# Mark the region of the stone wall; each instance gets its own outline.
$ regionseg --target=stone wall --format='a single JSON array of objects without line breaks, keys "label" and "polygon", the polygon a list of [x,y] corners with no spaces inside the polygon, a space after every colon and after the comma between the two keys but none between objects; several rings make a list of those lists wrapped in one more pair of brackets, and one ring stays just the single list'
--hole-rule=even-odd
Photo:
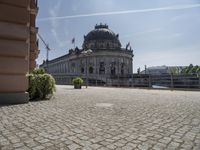
[{"label": "stone wall", "polygon": [[[29,71],[35,67],[35,59],[37,56],[38,50],[36,46],[31,43],[36,43],[36,35],[34,34],[35,37],[30,40],[31,36],[30,31],[31,33],[31,28],[35,28],[35,17],[32,17],[31,11],[36,10],[36,5],[32,6],[33,4],[37,4],[35,0],[0,0],[0,69],[0,103],[23,103],[28,101],[28,95],[25,91],[27,90],[28,85],[28,81],[26,75]],[[33,57],[32,52],[35,52]],[[30,51],[31,48],[31,53]]]}]

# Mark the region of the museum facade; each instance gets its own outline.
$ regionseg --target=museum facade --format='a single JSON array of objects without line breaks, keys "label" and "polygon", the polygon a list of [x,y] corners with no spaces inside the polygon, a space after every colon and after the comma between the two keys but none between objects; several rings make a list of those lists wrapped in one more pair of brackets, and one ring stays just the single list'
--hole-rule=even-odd
[{"label": "museum facade", "polygon": [[130,84],[128,78],[133,72],[132,67],[133,56],[133,51],[128,43],[125,48],[123,48],[119,39],[119,35],[114,33],[113,31],[109,29],[108,25],[99,24],[95,26],[94,30],[90,31],[85,37],[84,35],[84,41],[81,49],[77,48],[69,50],[69,53],[58,58],[48,61],[44,61],[40,67],[44,68],[49,73],[53,75],[55,79],[57,84],[71,84],[73,78],[78,76],[83,78],[84,80],[88,79],[89,84],[100,84],[115,85],[120,83],[120,85],[124,85]]}]

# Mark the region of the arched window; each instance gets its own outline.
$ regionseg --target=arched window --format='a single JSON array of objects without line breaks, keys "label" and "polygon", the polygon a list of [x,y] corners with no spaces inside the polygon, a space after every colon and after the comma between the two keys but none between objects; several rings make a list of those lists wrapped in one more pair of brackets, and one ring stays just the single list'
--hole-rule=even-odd
[{"label": "arched window", "polygon": [[121,66],[121,73],[123,76],[124,72],[124,63],[122,63]]},{"label": "arched window", "polygon": [[81,72],[83,75],[84,71],[84,67],[81,68]]},{"label": "arched window", "polygon": [[107,44],[107,49],[111,48],[110,47],[110,44],[108,42]]},{"label": "arched window", "polygon": [[115,75],[116,73],[115,63],[113,61],[111,64],[111,75]]},{"label": "arched window", "polygon": [[100,62],[99,74],[105,74],[105,66],[104,62]]},{"label": "arched window", "polygon": [[93,67],[89,67],[89,74],[93,74],[93,69],[94,71]]}]

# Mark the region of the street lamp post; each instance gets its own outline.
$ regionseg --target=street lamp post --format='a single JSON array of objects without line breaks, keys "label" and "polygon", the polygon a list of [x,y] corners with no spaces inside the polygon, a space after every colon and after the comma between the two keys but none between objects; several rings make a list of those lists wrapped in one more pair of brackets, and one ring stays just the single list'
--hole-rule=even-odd
[{"label": "street lamp post", "polygon": [[93,51],[90,49],[86,50],[85,50],[81,53],[84,54],[86,57],[86,89],[88,86],[88,57]]},{"label": "street lamp post", "polygon": [[120,61],[119,59],[117,63],[118,65],[118,87],[120,87],[120,77],[119,79],[120,75]]},{"label": "street lamp post", "polygon": [[88,57],[86,55],[86,89],[88,86]]}]

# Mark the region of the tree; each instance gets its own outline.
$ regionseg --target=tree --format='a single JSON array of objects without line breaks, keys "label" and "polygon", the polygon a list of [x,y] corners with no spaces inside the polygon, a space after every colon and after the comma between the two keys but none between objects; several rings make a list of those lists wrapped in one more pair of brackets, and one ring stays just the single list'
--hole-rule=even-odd
[{"label": "tree", "polygon": [[170,68],[170,74],[172,75],[176,75],[180,72],[178,72],[178,68],[174,67],[172,68]]},{"label": "tree", "polygon": [[184,74],[195,74],[200,73],[200,66],[196,65],[197,66],[193,66],[191,63],[190,65],[182,69],[181,73]]}]

